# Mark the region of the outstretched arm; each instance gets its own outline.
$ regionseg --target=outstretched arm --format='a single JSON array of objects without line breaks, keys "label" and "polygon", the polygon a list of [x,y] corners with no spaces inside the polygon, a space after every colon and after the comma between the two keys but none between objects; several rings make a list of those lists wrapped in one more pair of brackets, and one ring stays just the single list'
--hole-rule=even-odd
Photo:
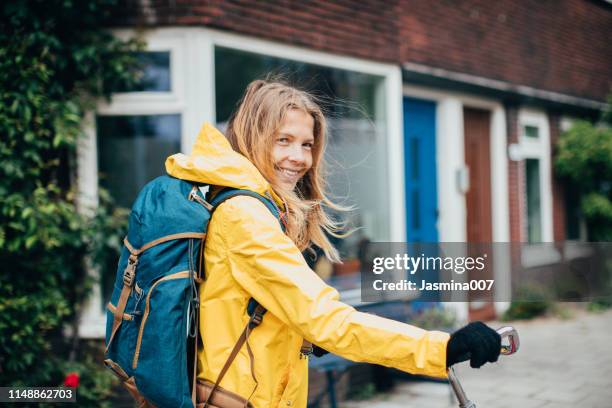
[{"label": "outstretched arm", "polygon": [[309,341],[329,351],[351,360],[388,366],[412,373],[438,377],[446,377],[446,347],[450,335],[436,331],[428,331],[406,324],[361,312],[340,301],[337,290],[326,284],[308,267],[300,251],[282,231],[277,220],[260,201],[252,197],[240,196],[223,203],[217,210],[216,217],[223,219],[222,238],[228,252],[228,267],[238,284],[270,312]]}]

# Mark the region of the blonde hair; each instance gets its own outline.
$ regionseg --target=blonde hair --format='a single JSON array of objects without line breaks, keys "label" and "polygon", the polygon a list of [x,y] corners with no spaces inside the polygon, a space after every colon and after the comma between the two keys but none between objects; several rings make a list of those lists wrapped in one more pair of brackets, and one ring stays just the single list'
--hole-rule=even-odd
[{"label": "blonde hair", "polygon": [[[285,201],[287,208],[287,234],[302,251],[314,244],[321,248],[329,260],[336,262],[341,261],[338,252],[329,240],[326,233],[336,237],[341,237],[340,231],[345,225],[328,216],[322,206],[335,210],[344,211],[348,208],[335,204],[326,196],[324,178],[325,172],[324,153],[326,141],[326,120],[320,107],[310,94],[277,80],[255,80],[249,84],[236,110],[232,115],[229,121],[226,135],[233,149],[248,158],[268,181],[276,193]],[[272,149],[275,137],[287,112],[292,109],[300,109],[314,118],[314,144],[312,148],[312,166],[296,186],[295,191],[289,191],[278,183],[272,158]]]}]

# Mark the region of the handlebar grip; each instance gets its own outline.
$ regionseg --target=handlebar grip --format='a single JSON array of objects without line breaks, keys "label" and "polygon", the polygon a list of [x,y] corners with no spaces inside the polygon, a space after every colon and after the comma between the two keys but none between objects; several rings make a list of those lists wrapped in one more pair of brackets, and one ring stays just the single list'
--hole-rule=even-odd
[{"label": "handlebar grip", "polygon": [[[517,352],[519,348],[520,344],[518,333],[513,327],[509,326],[505,326],[498,329],[497,332],[501,337],[502,343],[500,353],[503,355],[511,355]],[[504,344],[504,340],[508,339],[508,344]]]}]

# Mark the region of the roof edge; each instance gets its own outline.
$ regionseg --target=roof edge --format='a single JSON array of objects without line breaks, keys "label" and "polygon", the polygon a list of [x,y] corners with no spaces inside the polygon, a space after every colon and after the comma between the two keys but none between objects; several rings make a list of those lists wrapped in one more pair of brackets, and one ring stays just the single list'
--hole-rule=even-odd
[{"label": "roof edge", "polygon": [[607,108],[607,103],[599,101],[531,87],[469,74],[408,62],[401,65],[405,81],[454,88],[460,88],[512,100],[525,101],[574,108],[591,111],[601,111]]}]

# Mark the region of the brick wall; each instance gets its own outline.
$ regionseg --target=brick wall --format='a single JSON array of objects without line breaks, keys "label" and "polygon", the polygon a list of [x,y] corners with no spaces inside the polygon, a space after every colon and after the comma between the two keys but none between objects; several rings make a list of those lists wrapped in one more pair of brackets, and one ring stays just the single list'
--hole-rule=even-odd
[{"label": "brick wall", "polygon": [[[519,242],[522,240],[521,219],[521,203],[520,201],[522,197],[521,193],[522,187],[520,173],[521,161],[508,160],[508,180],[509,204],[510,242]],[[518,143],[518,134],[519,130],[518,121],[518,106],[508,104],[505,108],[506,112],[507,128],[507,142],[508,146],[512,144]]]},{"label": "brick wall", "polygon": [[402,14],[401,33],[402,39],[401,56],[403,60],[530,86],[537,88],[603,100],[612,89],[612,41],[602,40],[611,36],[612,26],[612,10],[601,1],[575,0],[501,0],[493,2],[486,0],[442,1],[435,7],[427,0],[406,1],[411,7]]},{"label": "brick wall", "polygon": [[252,36],[339,54],[348,54],[359,57],[388,62],[399,62],[399,42],[397,22],[398,1],[394,0],[388,1],[366,0],[354,1],[350,0],[330,1],[324,0],[302,1],[287,0],[267,1],[229,0],[179,0],[173,1],[151,0],[146,8],[140,6],[141,1],[125,0],[127,9],[121,23],[153,25],[184,25],[203,26]]},{"label": "brick wall", "polygon": [[413,62],[573,95],[602,100],[612,89],[612,41],[608,41],[612,25],[612,7],[602,0],[501,0],[494,2],[483,0],[443,0],[436,2],[425,0],[299,0],[256,1],[234,0],[125,0],[125,13],[118,17],[118,25],[168,26],[173,25],[204,26],[329,52],[394,63]]},{"label": "brick wall", "polygon": [[552,187],[553,227],[553,238],[555,242],[560,242],[565,241],[566,237],[565,218],[565,210],[564,187],[562,180],[554,176],[554,161],[556,146],[558,140],[561,132],[560,125],[560,117],[558,113],[554,112],[548,112],[548,119],[550,127],[550,136],[551,150],[553,158],[551,162],[552,167],[551,172],[552,177],[551,182]]}]

